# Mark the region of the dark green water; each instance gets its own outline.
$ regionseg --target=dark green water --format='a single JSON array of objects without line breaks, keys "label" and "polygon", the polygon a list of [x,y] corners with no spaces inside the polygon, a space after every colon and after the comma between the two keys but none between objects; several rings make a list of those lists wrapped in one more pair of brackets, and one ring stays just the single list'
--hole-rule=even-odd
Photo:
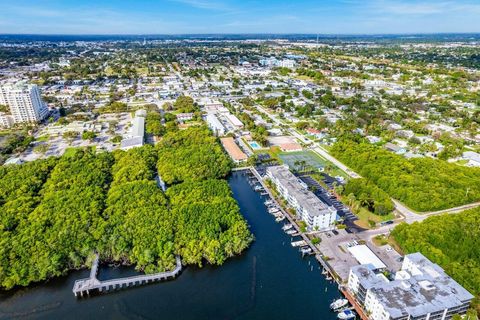
[{"label": "dark green water", "polygon": [[[243,214],[248,221],[256,238],[255,242],[243,255],[230,260],[220,267],[206,267],[202,269],[188,266],[175,281],[154,284],[76,300],[71,290],[74,280],[88,276],[89,270],[73,272],[67,276],[27,288],[0,294],[0,319],[169,319],[181,320],[198,319],[319,319],[335,319],[336,315],[329,310],[328,305],[335,298],[340,297],[335,285],[325,280],[317,263],[313,258],[302,259],[298,251],[290,246],[290,237],[282,233],[281,224],[275,223],[274,218],[266,212],[262,198],[251,189],[246,177],[241,173],[235,173],[230,177],[229,182]],[[132,275],[133,269],[100,268],[100,278],[107,278]]]}]

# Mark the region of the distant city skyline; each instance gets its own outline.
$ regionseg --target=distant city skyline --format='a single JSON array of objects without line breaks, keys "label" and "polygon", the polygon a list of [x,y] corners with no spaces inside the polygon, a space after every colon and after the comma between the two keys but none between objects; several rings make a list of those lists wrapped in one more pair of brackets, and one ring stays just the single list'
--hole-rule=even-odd
[{"label": "distant city skyline", "polygon": [[244,0],[143,0],[138,1],[88,0],[77,2],[54,0],[37,1],[29,0],[19,0],[14,2],[0,3],[0,34],[192,34],[289,33],[350,34],[392,34],[415,33],[461,33],[480,32],[480,2],[470,0],[446,1],[422,0],[327,0],[323,1],[305,0],[292,1],[282,0]]}]

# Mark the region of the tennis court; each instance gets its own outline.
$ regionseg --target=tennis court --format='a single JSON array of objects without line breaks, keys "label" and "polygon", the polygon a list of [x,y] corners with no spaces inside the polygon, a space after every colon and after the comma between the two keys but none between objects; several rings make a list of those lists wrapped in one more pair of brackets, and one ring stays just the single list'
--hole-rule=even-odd
[{"label": "tennis court", "polygon": [[280,153],[279,156],[282,162],[288,165],[291,169],[300,170],[309,170],[310,168],[319,169],[323,168],[325,166],[326,162],[321,158],[311,151],[302,151],[299,152]]}]

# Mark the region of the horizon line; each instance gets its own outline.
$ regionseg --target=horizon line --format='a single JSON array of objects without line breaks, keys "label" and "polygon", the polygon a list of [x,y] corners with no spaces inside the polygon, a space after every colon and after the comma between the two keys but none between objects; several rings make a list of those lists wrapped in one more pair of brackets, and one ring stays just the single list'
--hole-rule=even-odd
[{"label": "horizon line", "polygon": [[462,32],[416,32],[394,33],[301,33],[297,32],[287,33],[259,32],[235,33],[221,33],[223,32],[215,33],[0,33],[0,36],[208,36],[243,35],[241,36],[256,35],[289,36],[293,35],[314,36],[376,36],[409,35],[480,35],[480,31]]}]

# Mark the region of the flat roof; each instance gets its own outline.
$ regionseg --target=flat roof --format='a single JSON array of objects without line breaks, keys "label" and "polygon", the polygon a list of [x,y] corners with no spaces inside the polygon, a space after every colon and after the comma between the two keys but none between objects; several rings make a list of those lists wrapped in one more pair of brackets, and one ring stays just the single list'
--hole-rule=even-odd
[{"label": "flat roof", "polygon": [[233,125],[237,127],[243,127],[243,123],[234,115],[230,113],[226,113],[225,116],[229,121]]},{"label": "flat roof", "polygon": [[210,127],[211,129],[221,131],[222,133],[226,130],[225,129],[223,125],[214,114],[210,113],[208,113],[205,119]]},{"label": "flat roof", "polygon": [[374,269],[382,269],[386,268],[386,265],[376,256],[372,250],[365,245],[358,245],[350,247],[349,246],[348,250],[361,265],[373,265]]},{"label": "flat roof", "polygon": [[131,138],[123,139],[121,142],[121,147],[122,149],[126,148],[139,147],[144,145],[143,137],[133,137]]},{"label": "flat roof", "polygon": [[307,211],[309,216],[314,217],[324,215],[329,215],[338,211],[322,201],[312,192],[308,188],[305,184],[301,181],[285,166],[271,166],[266,169],[275,179],[277,179],[284,189],[288,190],[289,194],[296,199],[297,203]]},{"label": "flat roof", "polygon": [[132,126],[130,132],[131,136],[134,137],[141,137],[143,140],[144,135],[145,119],[144,117],[135,117],[132,121]]},{"label": "flat roof", "polygon": [[283,143],[285,144],[280,144],[279,147],[284,151],[294,151],[303,150],[302,146],[300,144],[296,143]]},{"label": "flat roof", "polygon": [[353,267],[350,270],[357,275],[362,286],[371,292],[382,305],[384,309],[388,312],[391,318],[397,318],[409,315],[413,317],[423,316],[429,313],[441,312],[445,309],[468,305],[471,300],[475,297],[445,273],[443,269],[429,260],[420,253],[414,253],[405,256],[401,270],[396,273],[395,280],[391,281],[381,281],[369,267],[364,265]]},{"label": "flat roof", "polygon": [[232,159],[238,161],[244,161],[248,159],[247,155],[240,149],[232,137],[226,137],[220,139],[223,146]]}]

